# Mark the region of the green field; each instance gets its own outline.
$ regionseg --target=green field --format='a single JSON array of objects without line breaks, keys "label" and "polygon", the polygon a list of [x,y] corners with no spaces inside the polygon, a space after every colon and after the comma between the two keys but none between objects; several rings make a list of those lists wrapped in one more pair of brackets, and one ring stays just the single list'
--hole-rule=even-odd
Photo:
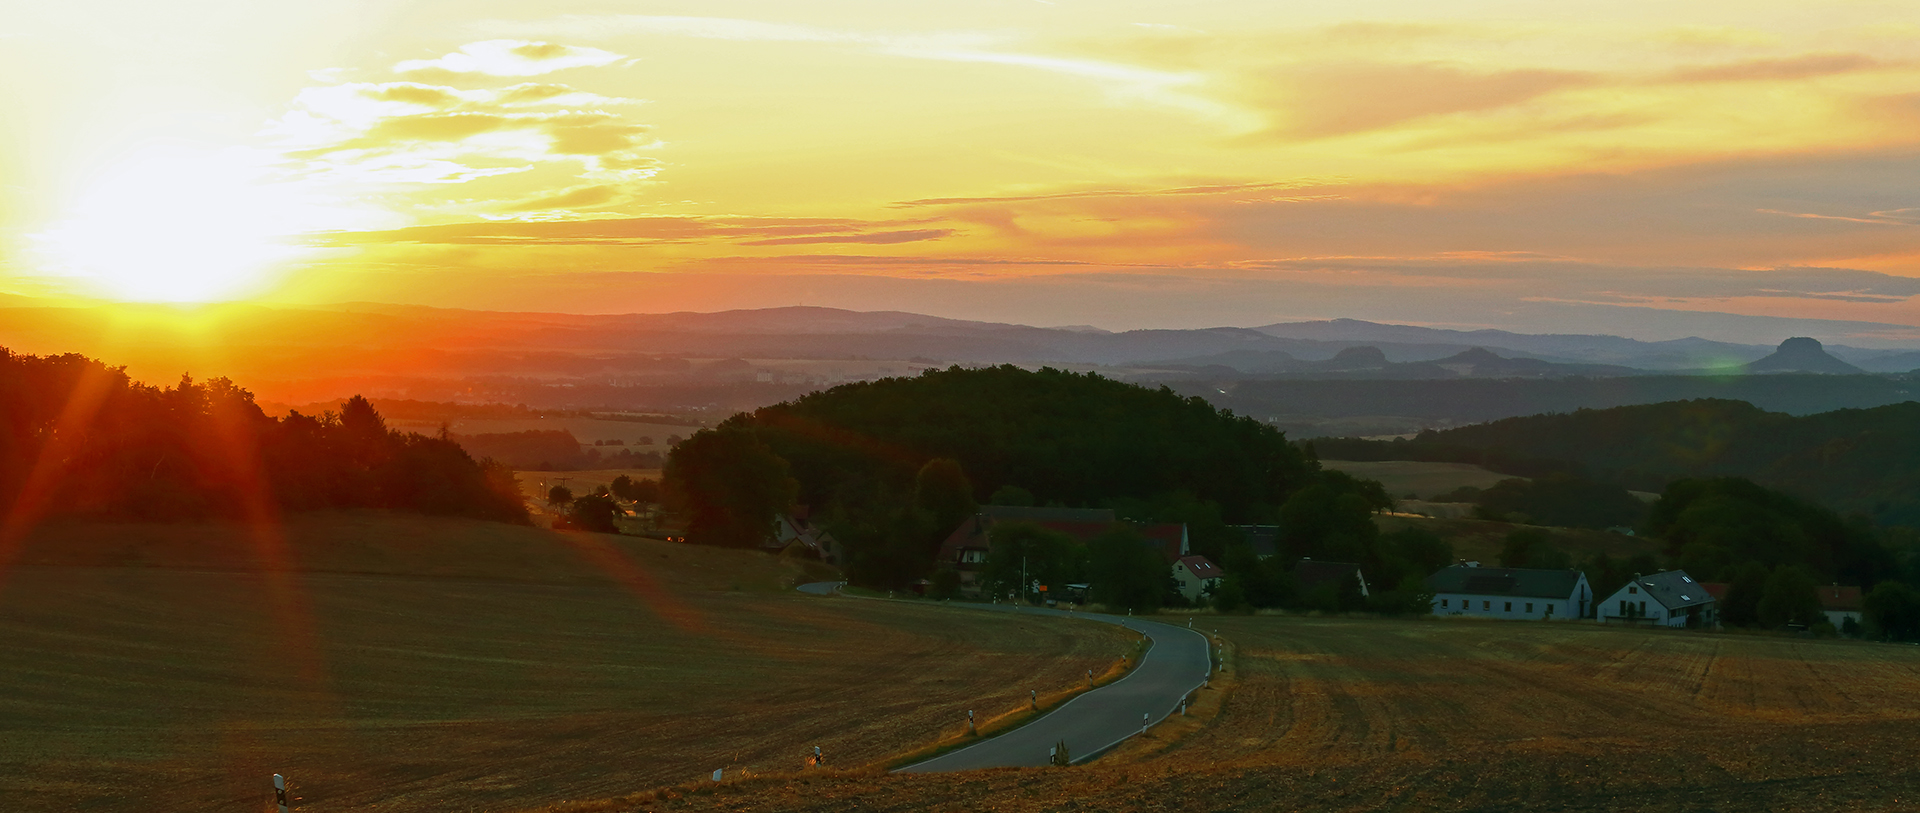
[{"label": "green field", "polygon": [[1023,705],[1028,691],[1073,687],[1086,669],[1106,670],[1133,638],[1109,627],[902,604],[878,611],[866,601],[824,601],[794,594],[788,585],[818,575],[767,555],[480,523],[358,513],[300,518],[286,526],[283,546],[236,526],[67,524],[41,529],[0,584],[0,645],[8,655],[0,684],[0,807],[8,811],[123,810],[262,810],[271,773],[293,777],[303,810],[458,810],[526,807],[685,781],[714,770],[769,772],[795,769],[817,744],[835,765],[861,765],[924,745],[953,730],[969,707],[996,714]]},{"label": "green field", "polygon": [[1471,464],[1407,461],[1374,461],[1368,462],[1321,460],[1322,467],[1343,472],[1356,477],[1380,482],[1392,497],[1401,498],[1410,493],[1424,499],[1451,492],[1462,487],[1486,488],[1511,477]]}]

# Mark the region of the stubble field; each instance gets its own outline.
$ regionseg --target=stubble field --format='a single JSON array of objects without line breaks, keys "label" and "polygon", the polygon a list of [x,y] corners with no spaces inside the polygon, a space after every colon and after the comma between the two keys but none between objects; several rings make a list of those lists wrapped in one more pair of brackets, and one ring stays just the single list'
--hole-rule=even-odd
[{"label": "stubble field", "polygon": [[268,810],[268,778],[277,771],[294,779],[299,810],[501,810],[595,797],[688,780],[723,767],[733,774],[795,770],[817,744],[834,765],[859,765],[923,745],[954,729],[969,707],[997,713],[1024,703],[1027,691],[1071,687],[1086,669],[1106,670],[1133,638],[1102,625],[909,605],[876,610],[865,601],[823,601],[795,594],[788,585],[818,575],[768,556],[590,534],[560,534],[484,523],[346,513],[295,520],[279,544],[233,526],[68,525],[42,529],[0,585],[0,808],[7,810]]},{"label": "stubble field", "polygon": [[1914,810],[1920,802],[1920,648],[1865,643],[1611,629],[1563,624],[1253,617],[1217,619],[1234,652],[1229,674],[1238,684],[1220,700],[1219,713],[1176,740],[1140,743],[1136,753],[1070,769],[1016,769],[944,776],[859,775],[753,779],[711,788],[690,787],[633,804],[596,806],[593,810],[1005,810],[1621,811]]}]

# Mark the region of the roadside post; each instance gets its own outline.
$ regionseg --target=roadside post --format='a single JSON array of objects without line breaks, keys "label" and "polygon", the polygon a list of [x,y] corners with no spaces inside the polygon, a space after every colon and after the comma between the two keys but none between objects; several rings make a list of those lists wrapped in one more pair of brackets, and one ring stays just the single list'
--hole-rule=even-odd
[{"label": "roadside post", "polygon": [[275,798],[279,813],[289,813],[286,781],[283,775],[276,773],[272,778],[273,785],[275,792]]},{"label": "roadside post", "polygon": [[711,775],[711,781],[718,782],[722,780],[723,769],[715,769]]},{"label": "roadside post", "polygon": [[971,735],[976,734],[974,711],[970,709],[967,713],[968,725],[968,734]]},{"label": "roadside post", "polygon": [[1037,710],[1037,690],[1030,690],[1030,710]]},{"label": "roadside post", "polygon": [[1146,732],[1150,718],[1150,713],[1143,713],[1141,731],[1142,735]]}]

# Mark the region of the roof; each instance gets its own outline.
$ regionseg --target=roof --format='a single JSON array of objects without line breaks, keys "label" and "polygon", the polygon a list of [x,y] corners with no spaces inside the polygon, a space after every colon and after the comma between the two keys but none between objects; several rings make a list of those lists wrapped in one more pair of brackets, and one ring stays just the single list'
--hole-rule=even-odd
[{"label": "roof", "polygon": [[1241,532],[1257,557],[1263,558],[1277,555],[1279,551],[1277,542],[1279,526],[1275,525],[1240,525],[1230,527]]},{"label": "roof", "polygon": [[1498,568],[1455,565],[1437,571],[1425,580],[1426,585],[1436,593],[1444,593],[1562,599],[1572,596],[1582,577],[1580,571],[1513,568]]},{"label": "roof", "polygon": [[1637,584],[1645,595],[1671,610],[1712,603],[1716,600],[1703,584],[1697,582],[1682,570],[1675,570],[1638,577],[1629,584]]},{"label": "roof", "polygon": [[1220,568],[1204,556],[1195,555],[1183,557],[1177,561],[1185,566],[1187,571],[1196,577],[1202,579],[1220,578],[1224,575]]},{"label": "roof", "polygon": [[1293,564],[1292,575],[1298,588],[1301,593],[1309,593],[1321,586],[1345,578],[1352,577],[1360,571],[1360,566],[1356,563],[1321,561],[1303,559]]},{"label": "roof", "polygon": [[1148,542],[1163,554],[1169,564],[1180,559],[1188,554],[1187,543],[1187,531],[1184,523],[1159,523],[1135,527]]},{"label": "roof", "polygon": [[1817,592],[1824,611],[1855,612],[1862,610],[1862,591],[1860,587],[1854,586],[1827,585],[1818,587]]}]

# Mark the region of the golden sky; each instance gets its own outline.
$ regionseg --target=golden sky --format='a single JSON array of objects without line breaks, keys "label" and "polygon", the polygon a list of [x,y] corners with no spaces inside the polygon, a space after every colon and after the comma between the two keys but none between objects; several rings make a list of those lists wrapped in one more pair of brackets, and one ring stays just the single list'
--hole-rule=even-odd
[{"label": "golden sky", "polygon": [[74,0],[0,8],[0,290],[147,300],[384,301],[485,309],[620,312],[807,304],[1108,328],[1196,326],[1346,316],[1428,324],[1629,333],[1655,339],[1701,331],[1692,311],[1867,323],[1832,331],[1907,336],[1920,321],[1920,2],[1128,2],[1124,0],[986,0],[979,2],[260,2]]}]

